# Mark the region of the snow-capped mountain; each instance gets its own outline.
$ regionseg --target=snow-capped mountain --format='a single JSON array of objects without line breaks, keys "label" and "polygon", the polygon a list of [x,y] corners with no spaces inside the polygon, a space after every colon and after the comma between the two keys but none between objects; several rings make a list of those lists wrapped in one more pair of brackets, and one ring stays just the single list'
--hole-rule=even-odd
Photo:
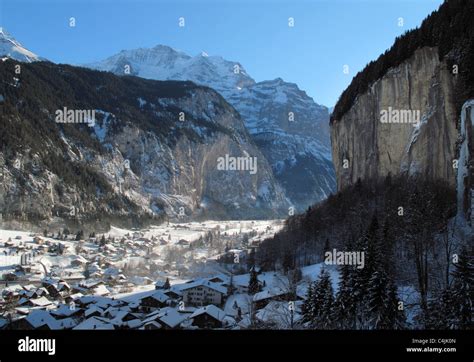
[{"label": "snow-capped mountain", "polygon": [[318,104],[295,84],[286,82],[279,78],[269,81],[257,82],[248,75],[245,69],[240,63],[226,60],[218,56],[209,56],[205,52],[193,57],[164,45],[159,45],[153,48],[143,48],[132,50],[125,50],[102,61],[85,65],[90,68],[112,72],[121,75],[131,75],[158,80],[189,80],[215,89],[240,113],[250,134],[270,163],[276,177],[284,187],[287,195],[295,207],[300,210],[322,199],[335,190],[335,177],[331,159],[329,128],[329,114],[327,108]]},{"label": "snow-capped mountain", "polygon": [[204,52],[194,57],[164,45],[158,45],[152,48],[141,48],[133,50],[124,50],[102,61],[85,65],[88,67],[99,70],[108,71],[121,75],[134,75],[145,78],[159,80],[190,80],[202,85],[208,86],[216,90],[227,98],[228,93],[247,86],[255,84],[255,80],[248,76],[241,64],[225,60],[217,56],[209,56]]},{"label": "snow-capped mountain", "polygon": [[14,59],[23,62],[32,62],[36,61],[45,60],[37,55],[30,51],[25,48],[7,32],[4,28],[0,27],[0,57],[6,57]]},{"label": "snow-capped mountain", "polygon": [[315,103],[304,91],[300,90],[296,84],[285,82],[280,77],[274,80],[260,82],[237,91],[227,99],[239,112],[244,119],[247,128],[262,152],[270,162],[276,177],[285,189],[287,196],[300,211],[313,203],[325,198],[334,191],[335,179],[331,158],[331,153],[329,139],[328,109]]}]

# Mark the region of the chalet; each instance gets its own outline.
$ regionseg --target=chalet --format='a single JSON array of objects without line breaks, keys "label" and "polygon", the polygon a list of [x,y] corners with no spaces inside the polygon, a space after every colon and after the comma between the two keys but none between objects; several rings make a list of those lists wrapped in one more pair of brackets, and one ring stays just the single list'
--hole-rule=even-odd
[{"label": "chalet", "polygon": [[166,307],[168,302],[171,298],[169,296],[160,291],[154,291],[153,294],[149,295],[145,297],[140,300],[140,307],[141,305],[143,311],[149,312],[155,309]]},{"label": "chalet", "polygon": [[189,246],[190,243],[188,243],[190,242],[184,239],[180,239],[177,243],[177,245],[184,246]]},{"label": "chalet", "polygon": [[86,318],[95,317],[101,317],[104,313],[103,309],[102,309],[99,307],[94,305],[89,307],[85,310],[84,315]]},{"label": "chalet", "polygon": [[264,308],[269,302],[274,301],[280,301],[291,300],[293,297],[290,292],[284,290],[280,288],[275,288],[271,289],[267,289],[255,294],[253,297],[253,301],[254,301],[257,309]]},{"label": "chalet", "polygon": [[182,292],[179,290],[175,289],[172,289],[164,291],[164,295],[165,294],[172,299],[177,299],[181,297],[182,296]]},{"label": "chalet", "polygon": [[180,311],[167,307],[166,307],[149,315],[143,322],[142,325],[144,329],[156,329],[160,328],[167,329],[178,329],[182,323],[188,319],[191,313],[187,311],[180,312]]},{"label": "chalet", "polygon": [[134,326],[137,326],[141,324],[140,320],[137,321],[139,314],[134,314],[127,310],[123,310],[118,309],[111,313],[106,311],[105,316],[110,319],[110,323],[120,328],[130,328]]},{"label": "chalet", "polygon": [[76,326],[73,330],[113,330],[116,328],[108,319],[100,317],[90,317]]},{"label": "chalet", "polygon": [[183,300],[185,304],[196,305],[205,305],[209,304],[220,305],[222,304],[227,293],[227,289],[221,285],[204,280],[199,280],[191,283],[187,283],[182,286],[181,290],[183,294]]},{"label": "chalet", "polygon": [[71,289],[70,285],[64,280],[60,279],[57,285],[57,288],[59,292],[69,292]]},{"label": "chalet", "polygon": [[92,289],[92,294],[95,295],[103,296],[111,294],[110,293],[110,291],[108,290],[104,284],[99,284],[101,285],[98,285]]},{"label": "chalet", "polygon": [[41,296],[42,294],[43,296],[43,291],[45,289],[41,290],[40,288],[37,288],[33,285],[26,285],[22,286],[23,289],[18,292],[22,297],[31,298],[36,298]]},{"label": "chalet", "polygon": [[46,307],[52,304],[52,302],[43,296],[44,297],[34,298],[22,298],[18,301],[18,305],[24,306],[37,307]]},{"label": "chalet", "polygon": [[193,320],[191,325],[200,328],[207,329],[222,328],[224,325],[224,320],[226,316],[224,311],[217,307],[213,305],[209,305],[198,309],[189,317]]},{"label": "chalet", "polygon": [[83,297],[83,294],[81,293],[74,293],[76,294],[72,294],[65,297],[64,299],[66,303],[76,302],[76,299]]},{"label": "chalet", "polygon": [[87,260],[83,257],[79,255],[75,256],[71,262],[71,266],[74,267],[79,267],[84,266],[87,262]]},{"label": "chalet", "polygon": [[82,315],[84,311],[80,308],[77,308],[73,306],[65,304],[60,304],[57,309],[53,310],[50,311],[50,314],[55,318],[59,320],[59,319],[68,318],[70,317]]},{"label": "chalet", "polygon": [[19,319],[12,323],[12,327],[15,329],[19,329],[32,330],[32,329],[49,330],[70,329],[74,327],[77,323],[73,318],[66,318],[58,320],[53,317],[49,311],[38,309],[39,310],[34,310],[27,316]]},{"label": "chalet", "polygon": [[149,330],[161,329],[162,327],[162,325],[158,322],[155,320],[150,320],[142,325],[142,329]]},{"label": "chalet", "polygon": [[42,280],[42,286],[48,291],[49,295],[55,298],[59,297],[60,295],[58,288],[58,281],[53,279],[47,278],[46,278]]}]

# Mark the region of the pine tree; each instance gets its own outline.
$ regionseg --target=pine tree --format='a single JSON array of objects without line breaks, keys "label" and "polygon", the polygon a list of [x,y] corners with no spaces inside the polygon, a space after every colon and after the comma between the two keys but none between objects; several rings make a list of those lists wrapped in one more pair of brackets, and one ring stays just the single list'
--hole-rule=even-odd
[{"label": "pine tree", "polygon": [[252,268],[251,272],[250,270],[250,277],[248,289],[250,295],[251,293],[252,295],[258,293],[260,290],[260,286],[258,280],[258,276],[256,271],[255,268]]},{"label": "pine tree", "polygon": [[229,280],[229,284],[227,290],[227,295],[229,296],[233,294],[235,290],[235,288],[233,279],[233,275],[232,273]]},{"label": "pine tree", "polygon": [[457,317],[454,298],[453,297],[453,293],[450,287],[447,287],[431,299],[428,303],[427,310],[421,310],[420,315],[416,317],[424,324],[427,329],[441,329],[443,330],[452,329],[455,321]]},{"label": "pine tree", "polygon": [[338,291],[335,300],[334,312],[333,319],[334,319],[336,328],[341,329],[355,329],[356,325],[356,320],[355,316],[357,299],[355,299],[354,288],[354,276],[355,272],[353,266],[347,265],[342,265],[340,269],[340,277]]},{"label": "pine tree", "polygon": [[170,285],[169,278],[166,278],[166,280],[163,286],[163,289],[167,290],[170,289]]},{"label": "pine tree", "polygon": [[354,268],[353,285],[353,289],[355,301],[354,308],[355,306],[356,329],[365,329],[370,328],[370,318],[371,320],[368,292],[372,277],[376,270],[376,261],[382,259],[376,255],[378,251],[379,225],[378,220],[375,213],[374,213],[366,233],[356,241],[356,251],[364,253],[364,266],[362,269]]},{"label": "pine tree", "polygon": [[255,265],[255,250],[256,249],[252,248],[249,254],[247,261],[247,266],[250,271]]},{"label": "pine tree", "polygon": [[331,281],[329,273],[323,268],[313,288],[313,296],[312,300],[313,306],[313,314],[311,322],[312,327],[318,329],[332,329],[334,325],[334,321],[332,319],[333,315],[334,295]]},{"label": "pine tree", "polygon": [[457,313],[457,317],[453,322],[451,327],[458,329],[472,329],[473,327],[472,321],[473,305],[473,291],[474,269],[473,257],[469,255],[466,248],[464,248],[459,255],[458,263],[454,264],[455,268],[452,274],[453,278],[452,292],[453,296],[454,304]]},{"label": "pine tree", "polygon": [[398,330],[406,328],[406,316],[404,310],[399,310],[399,304],[400,300],[397,291],[397,286],[395,282],[391,279],[388,286],[388,295],[387,306],[388,304],[387,313],[387,325],[389,325],[388,329],[394,329]]},{"label": "pine tree", "polygon": [[398,303],[397,288],[390,273],[390,267],[393,262],[390,251],[384,243],[386,239],[374,241],[371,258],[371,265],[374,271],[368,282],[366,295],[367,307],[368,323],[367,327],[371,329],[399,329],[403,328],[404,322],[404,312],[398,310]]},{"label": "pine tree", "polygon": [[84,234],[82,230],[79,230],[76,235],[75,240],[78,241],[84,238],[83,237]]},{"label": "pine tree", "polygon": [[313,319],[314,305],[313,301],[314,295],[314,287],[313,283],[310,282],[307,289],[305,299],[303,303],[302,308],[303,323],[307,323],[312,321]]}]

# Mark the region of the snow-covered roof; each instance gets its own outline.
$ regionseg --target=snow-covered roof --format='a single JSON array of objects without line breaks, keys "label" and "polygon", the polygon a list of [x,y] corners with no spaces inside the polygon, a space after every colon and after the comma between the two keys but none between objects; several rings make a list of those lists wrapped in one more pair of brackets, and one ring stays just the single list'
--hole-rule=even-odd
[{"label": "snow-covered roof", "polygon": [[114,325],[110,323],[110,321],[104,318],[98,317],[91,317],[82,322],[75,327],[74,330],[93,330],[91,329],[100,330],[111,330],[116,329]]},{"label": "snow-covered roof", "polygon": [[214,305],[210,304],[210,305],[197,309],[189,318],[193,318],[203,314],[207,314],[214,318],[215,319],[222,322],[226,316],[225,312],[221,309],[217,307]]},{"label": "snow-covered roof", "polygon": [[51,311],[51,314],[55,316],[59,316],[66,317],[70,316],[78,312],[79,309],[73,308],[70,306],[66,304],[60,304],[57,309]]},{"label": "snow-covered roof", "polygon": [[150,297],[151,297],[162,303],[165,303],[168,299],[169,301],[170,297],[164,293],[160,291],[156,291],[156,292],[150,295]]},{"label": "snow-covered roof", "polygon": [[30,299],[30,301],[33,305],[38,306],[42,306],[42,307],[53,304],[52,303],[52,302],[43,296],[38,298],[32,299]]},{"label": "snow-covered roof", "polygon": [[57,320],[46,310],[38,309],[39,310],[34,310],[25,318],[34,328],[38,328],[46,324],[50,329],[63,329],[75,327],[76,323],[73,318],[68,318]]},{"label": "snow-covered roof", "polygon": [[209,281],[204,279],[200,279],[190,283],[183,284],[180,289],[183,291],[186,290],[198,287],[206,287],[214,290],[219,292],[223,294],[227,294],[227,289],[221,285]]},{"label": "snow-covered roof", "polygon": [[101,284],[103,284],[103,281],[94,279],[88,279],[90,280],[85,280],[80,283],[79,286],[82,287],[89,289]]},{"label": "snow-covered roof", "polygon": [[157,329],[161,329],[162,327],[162,325],[158,322],[154,320],[152,320],[147,322],[141,325],[143,326],[143,327],[148,325],[152,325],[156,327]]},{"label": "snow-covered roof", "polygon": [[102,315],[104,311],[100,308],[98,306],[92,305],[92,306],[86,309],[85,314],[84,312],[85,317],[89,317],[92,314],[96,312],[97,312],[101,315]]},{"label": "snow-covered roof", "polygon": [[102,296],[104,295],[108,295],[110,292],[105,285],[102,284],[95,287],[94,286],[93,293],[96,295]]},{"label": "snow-covered roof", "polygon": [[96,305],[101,307],[106,308],[112,305],[116,305],[120,303],[119,301],[114,300],[111,298],[95,295],[87,295],[79,298],[79,302],[86,305],[92,303]]},{"label": "snow-covered roof", "polygon": [[160,311],[156,311],[147,316],[147,318],[143,321],[143,325],[150,323],[148,322],[159,320],[170,328],[174,328],[178,326],[189,317],[189,313],[181,313],[175,309],[170,307],[166,307],[159,310]]},{"label": "snow-covered roof", "polygon": [[275,288],[271,289],[266,289],[260,292],[255,294],[253,298],[253,301],[258,301],[267,299],[282,295],[287,293],[282,289],[280,288]]},{"label": "snow-covered roof", "polygon": [[83,256],[79,255],[74,255],[70,258],[73,259],[70,261],[75,261],[83,263],[87,263],[87,258],[86,260]]}]

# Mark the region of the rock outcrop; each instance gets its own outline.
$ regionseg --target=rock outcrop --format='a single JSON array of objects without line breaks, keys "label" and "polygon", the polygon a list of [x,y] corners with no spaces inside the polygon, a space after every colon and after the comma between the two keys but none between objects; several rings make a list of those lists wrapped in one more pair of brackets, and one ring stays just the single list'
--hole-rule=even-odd
[{"label": "rock outcrop", "polygon": [[[443,179],[454,187],[456,183],[456,172],[455,161],[457,157],[456,143],[458,139],[457,121],[460,115],[456,112],[454,91],[456,79],[445,60],[439,60],[437,47],[424,47],[415,51],[413,55],[398,66],[389,69],[384,76],[372,83],[368,91],[358,95],[352,107],[339,119],[335,119],[331,124],[331,133],[333,157],[336,173],[338,189],[342,189],[358,180],[377,178],[404,173],[408,175],[416,174],[428,179]],[[392,118],[382,118],[389,113]]]}]

